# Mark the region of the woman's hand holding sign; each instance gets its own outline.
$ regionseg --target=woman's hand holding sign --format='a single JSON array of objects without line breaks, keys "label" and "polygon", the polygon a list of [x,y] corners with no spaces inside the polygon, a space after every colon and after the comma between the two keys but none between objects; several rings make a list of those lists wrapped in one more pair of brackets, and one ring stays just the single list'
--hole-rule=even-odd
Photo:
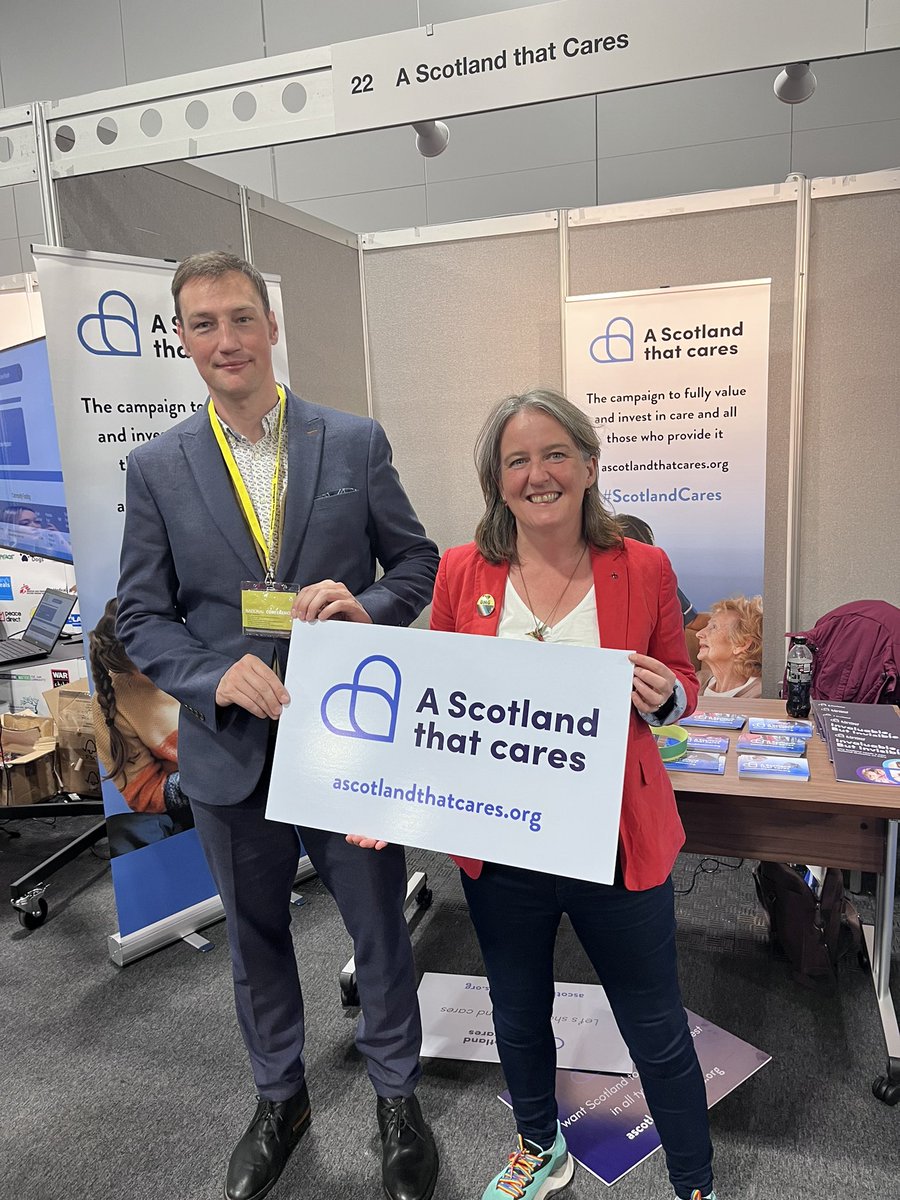
[{"label": "woman's hand holding sign", "polygon": [[369,838],[362,835],[351,834],[347,834],[345,839],[348,843],[367,849],[381,850],[387,847],[389,843],[383,840]]}]

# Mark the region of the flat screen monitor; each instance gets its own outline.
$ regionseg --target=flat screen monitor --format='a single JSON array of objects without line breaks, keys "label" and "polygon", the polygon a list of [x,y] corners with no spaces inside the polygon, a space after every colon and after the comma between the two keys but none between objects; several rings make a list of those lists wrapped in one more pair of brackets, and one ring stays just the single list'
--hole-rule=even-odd
[{"label": "flat screen monitor", "polygon": [[0,350],[0,547],[72,564],[72,553],[45,338],[41,338]]}]

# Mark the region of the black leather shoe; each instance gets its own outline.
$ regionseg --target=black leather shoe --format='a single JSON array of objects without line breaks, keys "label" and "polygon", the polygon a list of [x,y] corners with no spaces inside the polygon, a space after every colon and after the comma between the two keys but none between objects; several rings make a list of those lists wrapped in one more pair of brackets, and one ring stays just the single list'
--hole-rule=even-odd
[{"label": "black leather shoe", "polygon": [[383,1149],[382,1174],[385,1195],[391,1200],[430,1200],[434,1193],[438,1171],[438,1154],[431,1131],[424,1121],[417,1099],[413,1096],[388,1099],[379,1097],[377,1103],[377,1116]]},{"label": "black leather shoe", "polygon": [[225,1200],[258,1200],[267,1195],[278,1179],[292,1151],[309,1127],[311,1114],[308,1090],[305,1082],[298,1092],[286,1101],[273,1101],[260,1099],[253,1119],[232,1153],[227,1172],[224,1192]]}]

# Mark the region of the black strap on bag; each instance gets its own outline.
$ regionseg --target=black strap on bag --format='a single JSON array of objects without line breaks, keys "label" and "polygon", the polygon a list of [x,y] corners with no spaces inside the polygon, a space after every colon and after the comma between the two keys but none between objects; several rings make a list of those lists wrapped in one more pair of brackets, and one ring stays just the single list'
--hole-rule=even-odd
[{"label": "black strap on bag", "polygon": [[837,985],[837,963],[849,952],[861,952],[863,941],[858,912],[845,894],[841,872],[836,868],[828,868],[817,895],[803,877],[804,869],[776,862],[760,862],[754,872],[757,895],[768,916],[772,938],[783,952],[791,965],[794,980],[806,987],[832,989]]}]

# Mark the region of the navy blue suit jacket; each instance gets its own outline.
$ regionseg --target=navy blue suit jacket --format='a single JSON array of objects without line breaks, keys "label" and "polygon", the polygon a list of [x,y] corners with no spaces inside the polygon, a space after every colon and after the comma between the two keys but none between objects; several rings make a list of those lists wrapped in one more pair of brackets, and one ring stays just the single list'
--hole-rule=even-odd
[{"label": "navy blue suit jacket", "polygon": [[[214,701],[217,686],[226,669],[249,652],[270,665],[277,654],[283,673],[289,644],[285,639],[247,638],[241,630],[240,585],[243,580],[263,580],[264,571],[238,504],[205,407],[157,438],[133,450],[128,457],[126,516],[122,550],[117,630],[130,658],[157,686],[180,701],[179,762],[182,789],[189,797],[209,803],[238,803],[252,792],[264,764],[269,723],[234,705],[219,709]],[[287,391],[288,481],[278,579],[302,586],[328,578],[344,583],[378,624],[409,625],[430,600],[439,557],[435,545],[427,539],[392,465],[390,446],[381,427],[371,420],[305,402]],[[375,582],[376,559],[385,573]]]}]

